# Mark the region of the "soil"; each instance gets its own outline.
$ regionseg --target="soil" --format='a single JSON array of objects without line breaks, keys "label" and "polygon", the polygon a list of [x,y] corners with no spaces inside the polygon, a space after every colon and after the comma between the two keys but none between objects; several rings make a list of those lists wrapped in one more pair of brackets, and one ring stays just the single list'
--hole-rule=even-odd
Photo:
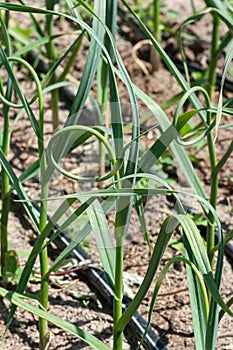
[{"label": "soil", "polygon": [[[112,309],[83,275],[72,273],[59,279],[51,278],[49,305],[49,311],[95,335],[111,347],[112,337]],[[153,313],[151,325],[168,350],[195,349],[194,338],[185,267],[181,262],[171,267],[161,288]],[[150,46],[146,44],[139,48],[136,59],[132,52],[135,44],[144,38],[140,32],[132,34],[133,30],[128,21],[124,21],[119,16],[118,21],[121,32],[117,37],[117,46],[133,82],[160,104],[166,101],[181,89],[161,62],[159,71],[153,71],[148,59]],[[125,246],[124,271],[129,274],[128,280],[136,276],[135,283],[128,289],[128,297],[138,289],[138,280],[145,275],[150,257],[145,240],[139,229],[139,224],[136,213],[133,213]],[[12,115],[11,162],[18,175],[37,158],[37,148],[27,118],[23,117],[20,122],[13,125]],[[26,350],[39,348],[37,318],[18,307],[15,318],[7,335],[4,349]],[[20,252],[30,252],[36,236],[31,224],[19,203],[12,200],[9,221],[9,236],[13,248]],[[223,224],[224,234],[233,228],[232,210],[233,206],[233,159],[232,155],[220,176],[220,183],[217,210]],[[204,69],[209,58],[209,47],[205,42],[210,40],[211,24],[210,17],[206,16],[199,20],[199,26],[189,26],[186,32],[198,35],[202,40],[199,47],[195,47],[187,41],[185,45],[185,50],[190,66]],[[148,198],[145,204],[145,214],[148,232],[153,245],[156,240],[160,225],[167,216],[175,212],[175,205],[166,196]],[[50,348],[60,350],[91,349],[90,347],[50,323],[49,327],[52,337]],[[206,149],[189,148],[191,155],[196,158],[195,167],[204,189],[209,194],[210,176],[209,160]],[[217,349],[224,350],[233,349],[233,319],[225,315],[219,325]],[[193,13],[189,3],[184,5],[182,1],[170,2],[164,0],[163,15],[167,15],[169,8],[179,12],[179,17],[174,20],[173,27],[176,31],[180,22]],[[224,257],[224,264],[221,294],[226,302],[232,295],[233,276],[231,263]],[[53,181],[53,194],[66,193],[88,189],[89,187],[78,187],[75,182],[66,180],[57,176]],[[216,144],[219,159],[221,159],[232,139],[232,130],[220,128]],[[91,163],[93,168],[88,170],[89,174],[95,171],[96,148],[89,144],[91,151],[84,147],[80,149],[78,156],[84,168]],[[84,42],[71,75],[77,79],[81,77],[89,42]],[[163,44],[170,55],[179,61],[180,57],[177,48],[177,40],[173,37],[165,34]],[[2,299],[0,303],[0,336],[3,335],[10,306],[8,300]],[[147,320],[151,297],[153,290],[153,285],[139,308],[140,314]],[[172,178],[174,171],[179,175],[172,187],[186,189],[187,184],[174,164],[167,175]],[[33,198],[39,198],[39,179],[26,184],[27,193]],[[46,134],[49,138],[52,132],[51,111],[48,99],[45,109]],[[90,238],[87,243],[88,253],[93,261],[99,263],[99,258],[94,240]],[[63,95],[60,102],[60,123],[64,121],[68,113],[69,103]],[[180,255],[180,251],[169,246],[163,257],[160,270],[168,260],[175,256]],[[150,147],[153,138],[159,136],[159,130],[155,129],[140,141],[143,147]],[[129,119],[127,115],[128,102],[123,85],[119,84],[119,90],[125,110],[125,122]],[[28,285],[27,293],[39,295],[39,283],[36,279]],[[133,335],[128,332],[125,336],[125,342],[133,350],[138,346]],[[57,31],[64,30],[70,31],[70,23],[56,21]],[[56,48],[60,50],[69,44],[68,37],[63,41],[60,37]],[[50,250],[51,262],[59,252],[53,243]],[[29,82],[23,85],[24,91],[31,91],[35,87]],[[147,128],[156,122],[149,119],[141,128]],[[232,91],[224,90],[225,97],[232,97]],[[172,118],[174,106],[165,112]],[[222,60],[221,58],[217,71],[221,76]],[[198,209],[198,204],[189,200],[189,205]],[[181,232],[177,231],[174,238],[181,240]],[[109,218],[110,227],[115,213],[110,213]],[[196,7],[203,7],[202,1],[198,1]],[[26,258],[20,257],[20,264],[24,264]],[[68,166],[73,167],[73,160],[70,158]],[[228,118],[224,118],[223,123],[229,123]],[[97,86],[93,86],[94,97]],[[25,72],[20,71],[20,79]],[[33,109],[38,110],[36,104]],[[215,97],[217,102],[218,91]],[[144,106],[140,107],[144,112]]]}]

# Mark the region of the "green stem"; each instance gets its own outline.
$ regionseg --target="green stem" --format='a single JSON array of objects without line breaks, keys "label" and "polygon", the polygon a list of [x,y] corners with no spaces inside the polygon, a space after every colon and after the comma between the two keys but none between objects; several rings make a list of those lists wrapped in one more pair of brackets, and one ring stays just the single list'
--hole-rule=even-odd
[{"label": "green stem", "polygon": [[[217,164],[216,153],[214,139],[213,132],[210,132],[207,138],[209,154],[210,159],[211,177],[210,199],[210,203],[213,207],[216,210],[218,191],[218,173],[214,171]],[[207,251],[211,267],[213,268],[214,263],[213,254],[211,251],[213,250],[215,243],[215,220],[213,214],[209,214],[207,229]],[[208,113],[208,125],[212,124],[211,123],[211,115],[212,114]]]},{"label": "green stem", "polygon": [[[10,11],[5,11],[5,18],[4,19],[6,28],[8,28],[9,24],[10,15]],[[10,0],[6,0],[6,2],[10,2]]]},{"label": "green stem", "polygon": [[[38,142],[40,165],[41,187],[41,199],[48,199],[48,181],[45,180],[45,175],[47,168],[46,154],[44,150],[44,111],[43,96],[42,87],[35,73],[34,77],[36,84],[38,92],[39,110],[39,135]],[[40,299],[40,303],[46,310],[48,306],[49,281],[49,277],[48,273],[49,269],[48,264],[48,255],[46,243],[46,240],[44,240],[40,254],[40,270],[41,276]],[[46,336],[48,332],[48,321],[42,318],[39,318],[39,326],[40,346],[40,350],[44,350],[46,345]],[[39,229],[40,233],[43,231],[47,224],[47,200],[41,202],[40,211],[39,225]]]},{"label": "green stem", "polygon": [[[114,290],[113,313],[113,321],[114,325],[113,334],[113,350],[122,350],[123,338],[123,331],[117,331],[116,326],[118,322],[122,315],[122,310],[123,288],[123,268],[124,246],[125,226],[127,222],[128,213],[129,209],[129,198],[125,198],[121,197],[118,201],[115,222],[115,232],[116,246],[115,269],[115,283]],[[115,180],[120,180],[120,176],[118,171],[115,176]],[[116,184],[119,190],[122,186],[120,181]],[[125,208],[121,211],[120,208]]]},{"label": "green stem", "polygon": [[[97,74],[98,86],[98,102],[100,105],[101,114],[102,120],[99,120],[100,125],[104,125],[109,128],[110,120],[105,119],[108,117],[108,113],[109,91],[109,66],[102,57],[98,68]],[[111,32],[115,41],[116,29],[117,5],[117,0],[107,2],[106,13],[106,25]],[[104,148],[102,143],[100,143],[99,146],[100,162],[99,160],[100,166],[99,164],[100,170],[100,177],[104,176],[105,168],[105,155]],[[105,45],[112,60],[114,59],[114,53],[108,36],[106,36],[105,41]]]},{"label": "green stem", "polygon": [[161,42],[161,38],[160,21],[160,0],[154,0],[153,3],[153,10],[154,14],[153,19],[154,35],[158,42]]},{"label": "green stem", "polygon": [[[51,100],[52,116],[53,130],[56,130],[58,128],[59,124],[59,114],[58,110],[59,98],[59,92],[56,88],[55,90],[52,90],[51,95]],[[56,78],[54,77],[51,82],[51,84],[55,83],[56,82]]]},{"label": "green stem", "polygon": [[[219,29],[220,21],[218,15],[213,14],[213,27],[212,38],[211,55],[209,73],[208,81],[209,83],[207,91],[211,99],[215,90],[216,80],[216,68],[217,60],[216,53],[218,49],[219,35]],[[212,130],[208,135],[207,140],[210,160],[211,176],[210,200],[210,204],[216,209],[218,192],[218,174],[214,171],[217,164],[215,145],[214,138]],[[212,252],[215,244],[215,221],[213,216],[210,212],[207,228],[207,252],[212,270],[214,266],[214,256]],[[207,122],[210,126],[212,117],[210,112],[207,116]]]},{"label": "green stem", "polygon": [[191,0],[191,5],[193,14],[196,14],[197,12],[195,5],[194,0]]},{"label": "green stem", "polygon": [[[49,287],[48,272],[49,268],[48,267],[48,258],[47,247],[42,249],[40,256],[40,268],[41,278],[40,299],[40,303],[46,310],[48,306],[48,291]],[[43,182],[43,177],[47,167],[45,153],[43,153],[40,158],[41,160],[41,176],[42,180],[41,189],[41,198],[45,199],[48,198],[48,184]],[[45,341],[48,330],[48,321],[40,317],[39,322],[40,346],[40,350],[43,350],[45,346]],[[44,229],[47,222],[47,201],[42,201],[40,209],[40,218],[39,227],[41,233]],[[43,243],[43,247],[46,243],[46,239]]]},{"label": "green stem", "polygon": [[[99,176],[102,177],[104,176],[105,172],[105,149],[103,144],[101,143],[99,143]],[[101,189],[102,186],[102,183],[100,181],[99,185]]]},{"label": "green stem", "polygon": [[[9,213],[10,203],[10,181],[6,172],[2,167],[1,177],[2,175],[2,187],[1,191],[2,205],[1,215],[0,230],[1,240],[0,238],[1,244],[1,272],[3,280],[5,279],[5,260],[6,254],[8,250],[8,234],[7,230]],[[10,144],[10,139],[9,122],[10,118],[9,113],[9,109],[10,109],[8,105],[4,104],[2,111],[4,118],[3,136],[2,145],[2,150],[7,159],[8,157],[9,150]],[[11,50],[10,39],[7,32],[7,29],[1,17],[0,20],[1,22],[2,32],[6,46],[7,51],[10,56]],[[10,80],[8,80],[7,88],[5,96],[7,100],[11,101],[12,91],[12,84]]]},{"label": "green stem", "polygon": [[[9,213],[10,201],[10,183],[9,178],[5,170],[2,168],[2,191],[1,189],[2,195],[2,201],[1,224],[1,273],[4,281],[5,271],[5,260],[6,254],[8,250],[8,235],[7,230]],[[8,157],[9,149],[10,136],[9,131],[9,110],[8,106],[4,106],[3,110],[4,114],[4,124],[3,139],[3,143],[2,148],[5,156]]]},{"label": "green stem", "polygon": [[[116,262],[115,279],[114,300],[113,314],[114,322],[114,330],[113,334],[114,338],[113,345],[113,350],[122,350],[122,346],[123,334],[122,332],[117,332],[115,331],[115,327],[119,319],[121,318],[122,314],[122,310],[123,288],[123,260],[124,248],[123,243],[122,232],[118,232],[119,238],[116,239]],[[121,230],[120,227],[119,230]]]},{"label": "green stem", "polygon": [[[160,0],[154,0],[153,3],[153,24],[154,36],[159,43],[161,42],[161,38],[160,21]],[[158,70],[160,61],[160,57],[157,51],[152,44],[150,51],[150,61],[152,65],[154,70]]]},{"label": "green stem", "polygon": [[[48,36],[52,36],[53,32],[53,28],[54,24],[53,16],[54,15],[50,14],[46,16],[46,23],[45,21],[46,28],[46,32]],[[46,46],[46,48],[48,56],[49,59],[53,59],[55,56],[55,49],[53,40],[50,40]],[[53,11],[54,9],[54,0],[46,0],[46,9],[49,10]]]},{"label": "green stem", "polygon": [[72,67],[74,66],[74,62],[77,56],[77,55],[82,43],[83,35],[82,35],[76,43],[75,47],[73,48],[72,53],[61,74],[58,78],[57,80],[60,81],[64,81],[71,68]]},{"label": "green stem", "polygon": [[1,274],[4,281],[4,279],[6,266],[5,265],[5,260],[6,254],[8,250],[8,232],[7,230],[9,213],[10,203],[10,198],[9,193],[10,187],[9,178],[5,170],[2,170],[2,202],[1,223]]},{"label": "green stem", "polygon": [[[59,122],[58,106],[59,102],[59,93],[57,89],[56,90],[52,90],[51,95],[52,120],[53,124],[53,130],[57,129]],[[52,67],[55,61],[56,57],[56,52],[54,42],[53,40],[50,40],[46,47],[47,52],[47,56],[49,60],[49,66]],[[47,15],[45,24],[46,26],[46,32],[49,37],[52,37],[53,33],[53,29],[54,23],[53,15]],[[53,0],[46,0],[46,8],[53,11],[54,9],[54,5],[55,1]],[[51,80],[51,84],[54,84],[56,81],[55,73]]]},{"label": "green stem", "polygon": [[[48,305],[48,296],[49,284],[48,277],[46,278],[48,271],[48,258],[47,247],[43,248],[40,254],[40,267],[41,279],[40,298],[40,302],[42,306],[46,309],[47,309]],[[46,335],[48,331],[48,321],[42,318],[39,318],[39,323],[40,345],[40,350],[44,350],[45,347],[45,343]],[[40,213],[40,233],[45,228],[47,220],[47,203],[46,201],[41,204]],[[42,188],[41,198],[47,198],[48,196],[48,189],[46,184]],[[44,241],[43,246],[47,243]]]},{"label": "green stem", "polygon": [[137,293],[132,302],[131,302],[115,327],[115,332],[118,334],[123,331],[141,303],[147,292],[153,280],[155,273],[156,272],[162,257],[165,249],[169,241],[173,231],[173,227],[171,226],[171,230],[168,230],[169,225],[167,224],[171,221],[171,217],[167,217],[161,227],[159,235],[154,248],[153,253],[150,259],[146,274],[140,287]]},{"label": "green stem", "polygon": [[216,82],[216,68],[217,60],[216,53],[218,49],[219,35],[219,31],[220,21],[218,15],[214,14],[213,15],[213,27],[212,38],[211,49],[210,62],[209,71],[208,84],[208,88],[207,90],[209,94],[210,98],[211,98],[215,90]]}]

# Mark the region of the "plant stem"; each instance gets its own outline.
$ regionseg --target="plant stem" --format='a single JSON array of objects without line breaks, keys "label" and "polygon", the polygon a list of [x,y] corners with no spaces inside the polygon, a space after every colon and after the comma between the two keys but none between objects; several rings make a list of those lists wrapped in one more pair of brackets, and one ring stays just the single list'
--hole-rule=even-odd
[{"label": "plant stem", "polygon": [[[158,42],[161,42],[161,38],[160,21],[160,0],[154,0],[153,3],[153,22],[154,36]],[[152,44],[150,51],[150,61],[152,65],[154,70],[158,70],[160,61],[160,57],[157,51]]]},{"label": "plant stem", "polygon": [[[216,14],[213,14],[213,28],[212,39],[211,56],[208,82],[209,80],[208,91],[211,100],[211,98],[215,90],[216,80],[216,62],[217,64],[216,53],[218,48],[219,34],[219,27],[220,23],[219,18]],[[210,160],[211,176],[210,202],[214,209],[216,209],[218,192],[218,173],[214,171],[217,163],[215,145],[213,132],[211,131],[208,135],[207,140]],[[214,236],[215,227],[214,225],[215,221],[213,216],[210,212],[207,228],[207,251],[211,267],[213,270],[214,262],[214,256],[211,252],[215,244],[214,240],[215,234]],[[207,118],[207,124],[210,125],[211,123],[211,113],[208,113]]]},{"label": "plant stem", "polygon": [[[59,93],[57,89],[53,90],[52,89],[51,96],[52,120],[53,124],[53,130],[54,130],[58,127],[59,123],[58,107],[59,101]],[[54,42],[52,38],[46,46],[47,54],[49,60],[49,64],[50,68],[53,65],[56,58],[56,54]],[[50,38],[53,34],[53,30],[54,22],[53,15],[47,15],[46,18],[46,33]],[[46,8],[49,10],[54,10],[54,6],[55,2],[54,0],[46,0]],[[56,83],[56,78],[54,73],[52,80],[51,78],[51,84]]]},{"label": "plant stem", "polygon": [[[59,115],[58,111],[59,97],[59,91],[56,89],[51,91],[51,100],[52,116],[53,130],[56,130],[59,125]],[[55,83],[56,79],[55,76],[54,76],[51,82],[51,84]]]},{"label": "plant stem", "polygon": [[[41,199],[39,223],[39,229],[40,233],[43,231],[47,223],[47,208],[48,188],[49,184],[47,180],[45,180],[45,175],[47,168],[46,154],[44,150],[44,113],[43,94],[42,89],[40,84],[38,82],[37,86],[38,90],[39,112],[39,131],[38,144],[40,164],[41,190]],[[48,304],[49,280],[48,269],[48,255],[46,243],[45,239],[41,247],[42,249],[40,253],[40,271],[41,275],[40,298],[40,302],[43,307],[47,310]],[[39,326],[40,346],[40,350],[44,350],[46,345],[46,336],[48,332],[48,321],[42,318],[39,318]]]},{"label": "plant stem", "polygon": [[[5,260],[6,254],[8,250],[8,235],[7,230],[9,213],[10,201],[10,183],[9,178],[5,170],[2,168],[2,185],[1,194],[2,200],[1,223],[1,272],[3,280],[5,275]],[[3,139],[3,143],[2,148],[5,156],[8,157],[9,149],[10,136],[9,131],[9,108],[3,108],[4,116],[4,124]]]},{"label": "plant stem", "polygon": [[[4,19],[6,28],[8,28],[9,24],[10,12],[9,11],[5,11],[5,18]],[[10,0],[6,0],[6,2],[10,2]]]},{"label": "plant stem", "polygon": [[[10,197],[9,193],[10,187],[9,178],[7,174],[3,168],[2,171],[2,201],[1,222],[1,274],[4,281],[4,279],[6,266],[5,265],[5,260],[6,254],[8,250],[8,232],[7,230],[9,213],[10,203]],[[7,152],[5,155],[9,154]]]},{"label": "plant stem", "polygon": [[83,35],[77,42],[74,48],[73,48],[71,56],[69,58],[68,62],[66,62],[66,64],[61,74],[58,78],[57,80],[60,81],[64,81],[71,68],[74,64],[75,58],[76,60],[77,55],[82,43]]},{"label": "plant stem", "polygon": [[[211,176],[210,202],[214,209],[216,209],[218,192],[218,172],[214,172],[214,170],[217,164],[216,153],[213,133],[212,130],[208,135],[207,140],[210,160]],[[213,258],[213,253],[211,253],[211,251],[214,247],[215,242],[214,236],[215,238],[215,221],[214,217],[212,213],[209,214],[207,229],[207,251],[209,258],[210,264],[213,270],[214,259]],[[212,124],[211,123],[211,115],[212,114],[208,113],[208,125]]]},{"label": "plant stem", "polygon": [[191,5],[193,13],[194,14],[198,13],[197,12],[194,2],[194,0],[191,0]]},{"label": "plant stem", "polygon": [[[102,57],[99,64],[97,75],[98,83],[98,91],[97,89],[98,97],[98,103],[100,106],[102,120],[99,120],[99,123],[108,127],[110,123],[109,116],[109,104],[108,106],[109,100],[109,66]],[[116,32],[117,5],[117,0],[107,2],[106,7],[106,25],[111,32],[115,40]],[[105,155],[104,148],[102,143],[100,143],[99,146],[100,161],[99,159],[100,176],[103,176],[105,171]],[[105,38],[105,45],[112,60],[114,59],[114,54],[108,35]],[[101,187],[101,183],[98,185]],[[106,133],[106,138],[108,137]]]},{"label": "plant stem", "polygon": [[160,20],[160,0],[154,0],[153,2],[154,14],[153,21],[154,31],[154,35],[156,39],[160,42],[161,40]]},{"label": "plant stem", "polygon": [[216,53],[218,48],[219,36],[219,31],[220,21],[218,15],[214,14],[213,15],[213,29],[212,36],[211,49],[210,62],[209,71],[208,84],[208,88],[207,90],[211,99],[212,96],[215,90],[216,82],[216,68],[217,60]]},{"label": "plant stem", "polygon": [[[1,196],[2,200],[1,221],[0,225],[1,245],[1,274],[4,281],[5,278],[5,260],[6,254],[8,250],[8,232],[7,230],[9,213],[10,203],[10,181],[6,172],[2,167],[1,177],[2,175],[2,183]],[[7,159],[8,157],[9,150],[10,144],[10,139],[9,122],[10,118],[9,113],[10,107],[4,104],[2,111],[4,118],[3,136],[2,145],[2,150]],[[10,39],[7,32],[7,28],[4,23],[1,16],[0,20],[1,24],[3,37],[5,42],[7,53],[11,56],[11,50]],[[6,92],[6,97],[10,102],[12,95],[12,84],[10,80],[8,80]]]},{"label": "plant stem", "polygon": [[[114,300],[114,306],[113,310],[114,320],[114,326],[115,326],[122,315],[122,310],[123,288],[123,258],[124,250],[123,243],[122,232],[118,232],[119,237],[116,240],[116,262],[115,279]],[[114,332],[113,350],[122,350],[122,343],[123,337],[122,332]]]},{"label": "plant stem", "polygon": [[[118,201],[116,207],[115,230],[116,249],[115,268],[115,282],[114,289],[113,312],[113,321],[114,325],[113,334],[113,350],[122,350],[123,335],[122,331],[116,331],[116,326],[118,322],[122,315],[122,310],[123,288],[123,267],[124,245],[125,229],[128,215],[130,199],[121,197]],[[118,189],[120,189],[122,185],[121,185],[120,180],[117,185]],[[116,180],[119,180],[119,172],[116,175]]]},{"label": "plant stem", "polygon": [[[42,249],[40,256],[40,268],[41,278],[40,299],[40,303],[46,310],[48,306],[48,295],[49,283],[48,278],[45,278],[48,272],[48,258],[47,247]],[[40,346],[40,350],[43,350],[44,348],[45,337],[48,331],[48,324],[47,320],[40,318],[39,321]],[[41,158],[41,173],[42,181],[41,198],[45,199],[48,198],[48,184],[43,184],[43,175],[45,172],[47,166],[46,163],[46,158],[44,153]],[[40,231],[41,233],[46,225],[47,221],[47,201],[42,201],[40,209],[40,220],[39,225]],[[44,241],[43,246],[47,243]]]}]

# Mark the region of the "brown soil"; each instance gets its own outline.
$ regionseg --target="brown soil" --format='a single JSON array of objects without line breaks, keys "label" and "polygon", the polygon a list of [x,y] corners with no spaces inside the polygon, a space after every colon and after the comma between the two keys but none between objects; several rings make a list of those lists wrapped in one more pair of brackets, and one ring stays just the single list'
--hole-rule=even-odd
[{"label": "brown soil", "polygon": [[[51,279],[49,307],[50,312],[72,323],[97,336],[111,347],[112,335],[112,309],[82,275],[74,274],[63,277],[62,281]],[[185,268],[182,264],[175,264],[169,271],[160,291],[154,310],[151,325],[168,349],[195,349],[191,314]],[[131,33],[131,42],[122,36],[117,36],[117,43],[120,53],[133,81],[159,103],[163,102],[180,91],[175,80],[162,64],[158,72],[152,72],[151,66],[148,61],[149,51],[149,46],[143,44],[138,53],[140,62],[131,55],[134,44],[134,37]],[[38,349],[38,334],[36,317],[18,308],[12,325],[7,334],[4,350],[13,349],[17,350]],[[133,213],[125,248],[125,272],[144,277],[149,261],[149,253],[143,236],[139,231],[139,224],[135,213]],[[38,152],[26,117],[14,126],[11,143],[11,161],[17,174],[34,161]],[[10,240],[14,249],[25,251],[30,251],[35,239],[35,233],[20,204],[12,201],[10,214],[9,229]],[[223,223],[224,233],[233,228],[232,210],[233,206],[233,162],[231,157],[220,177],[220,184],[218,202],[218,213]],[[166,197],[152,198],[147,199],[145,207],[146,218],[150,239],[154,244],[163,219],[175,211],[174,206]],[[51,324],[49,329],[53,335],[50,349],[59,350],[91,349],[90,347]],[[189,152],[199,160],[195,166],[203,186],[208,194],[210,179],[209,162],[205,148],[199,150],[192,148]],[[225,315],[220,323],[217,349],[228,350],[233,348],[233,340],[232,336],[233,319]],[[233,274],[230,262],[225,257],[221,293],[225,302],[232,297]],[[208,46],[203,44],[197,52],[187,43],[186,52],[191,64],[205,68],[205,63],[209,56]],[[218,160],[222,157],[232,139],[232,131],[221,130],[219,133],[216,145],[218,153]],[[10,304],[4,299],[0,301],[0,337],[4,332]],[[78,59],[78,64],[72,73],[76,80],[80,78],[85,62],[88,44],[81,49]],[[165,1],[164,13],[168,6],[178,10],[181,14],[179,20],[186,18],[190,9],[180,1],[175,5]],[[206,17],[199,22],[198,33],[203,40],[209,39],[207,27],[210,31],[210,19]],[[153,285],[139,309],[142,316],[147,319],[153,289]],[[75,183],[63,179],[58,192],[72,192],[77,190]],[[27,191],[30,196],[37,199],[39,192],[39,179],[27,185]],[[169,259],[181,253],[169,246],[164,254],[160,270]],[[45,119],[48,138],[52,131],[51,118],[51,112],[48,101],[46,106]],[[90,257],[95,261],[99,261],[96,245],[93,239],[88,244]],[[39,283],[35,281],[29,284],[27,292],[39,295]],[[126,334],[125,340],[132,350],[136,349],[136,343],[133,334]],[[68,112],[66,103],[61,99],[60,106],[60,120],[65,119]],[[163,45],[171,49],[177,53],[175,38],[168,38]],[[122,24],[121,28],[125,37],[129,36],[130,26],[119,19]],[[141,141],[145,147],[149,147],[151,140],[151,133]],[[120,85],[120,92],[122,99],[122,103],[127,103],[124,87]],[[51,261],[57,254],[57,249],[53,244],[50,253]],[[58,24],[58,30],[70,28],[63,22]],[[53,183],[56,191],[61,179],[57,177]],[[178,186],[184,188],[181,175],[179,175]],[[60,48],[69,45],[59,39]],[[136,292],[138,284],[130,287],[132,292]],[[156,122],[150,120],[143,127],[147,127]],[[169,109],[168,114],[172,117],[174,107]],[[147,68],[149,75],[143,72],[142,65]],[[85,153],[85,149],[80,149],[80,158]],[[175,236],[179,240],[182,236],[178,231]],[[227,97],[233,96],[231,92],[225,91]],[[34,87],[24,85],[25,89],[30,90]],[[95,158],[95,148],[93,148],[92,159]],[[84,296],[75,297],[73,292]],[[221,66],[217,70],[221,75]],[[190,203],[194,208],[197,203]],[[190,32],[196,29],[189,27]],[[108,217],[111,223],[112,215]],[[227,117],[223,122],[228,123]],[[24,263],[23,257],[19,262]],[[180,55],[175,55],[178,60]],[[177,22],[174,27],[178,26]]]}]

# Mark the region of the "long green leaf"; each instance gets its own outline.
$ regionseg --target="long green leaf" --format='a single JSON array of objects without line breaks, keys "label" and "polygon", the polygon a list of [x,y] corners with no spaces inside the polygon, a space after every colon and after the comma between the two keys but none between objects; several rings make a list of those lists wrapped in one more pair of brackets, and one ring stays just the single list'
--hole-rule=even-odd
[{"label": "long green leaf", "polygon": [[[207,325],[207,321],[205,313],[205,309],[203,301],[203,296],[198,279],[193,270],[189,266],[188,265],[186,269],[188,284],[190,298],[190,302],[192,314],[193,327],[194,331],[196,348],[201,350],[205,350],[205,341]],[[189,261],[193,263],[195,260],[195,255],[187,241],[186,237],[184,237],[185,255]]]},{"label": "long green leaf", "polygon": [[[205,313],[206,319],[208,316],[208,297],[207,292],[205,286],[203,282],[202,276],[194,264],[189,260],[182,256],[178,256],[171,259],[166,263],[164,267],[160,273],[156,282],[152,298],[151,300],[149,312],[147,325],[146,325],[144,334],[137,349],[138,350],[140,349],[140,347],[143,343],[147,333],[151,320],[154,309],[155,302],[161,286],[168,270],[173,263],[181,261],[187,265],[187,267],[191,268],[193,272],[197,277],[198,281],[199,281],[201,286],[202,292],[199,299],[198,300],[200,304],[205,303]],[[204,341],[203,341],[205,332],[204,331],[203,337],[202,339],[200,334],[197,335],[199,336],[196,343],[197,345],[197,349],[204,349]],[[205,318],[203,323],[204,325],[206,324],[206,320]],[[197,323],[199,323],[200,319],[196,319]],[[196,324],[193,322],[195,329]],[[195,313],[198,314],[198,312]],[[190,285],[189,288],[190,290]]]},{"label": "long green leaf", "polygon": [[128,307],[119,320],[116,325],[115,330],[117,332],[122,332],[130,320],[141,303],[147,292],[152,282],[162,257],[173,232],[178,223],[173,217],[166,218],[161,227],[149,264],[148,268],[142,283],[135,297],[131,302]]},{"label": "long green leaf", "polygon": [[[210,309],[207,326],[205,341],[205,350],[214,349],[215,347],[217,336],[217,330],[219,310],[219,305],[226,312],[231,316],[233,316],[233,312],[229,308],[224,302],[219,292],[221,280],[223,259],[223,243],[221,227],[220,223],[218,219],[214,210],[209,207],[216,220],[218,226],[219,232],[219,251],[216,268],[215,278],[214,280],[206,249],[201,236],[197,228],[194,223],[189,217],[182,215],[177,218],[182,226],[186,236],[190,248],[192,252],[192,257],[189,253],[189,258],[193,260],[192,262],[196,265],[203,275],[205,282],[212,297],[211,300]],[[188,274],[188,278],[190,278],[191,285],[196,283],[190,274]],[[199,301],[193,303],[194,307],[198,307]],[[197,292],[196,288],[194,294],[191,298],[194,297],[195,299],[195,292]],[[197,297],[201,297],[199,291]],[[202,317],[199,322],[202,322]],[[187,251],[190,249],[188,247]]]},{"label": "long green leaf", "polygon": [[[89,52],[88,56],[78,91],[74,99],[70,112],[69,116],[73,118],[76,113],[82,110],[86,101],[97,69],[100,57],[101,51],[101,47],[94,37],[92,37],[91,40]],[[100,20],[95,17],[93,20],[93,31],[95,32],[101,43],[103,43],[104,35],[104,29],[100,21],[105,22],[106,4],[106,0],[102,1],[95,1],[94,6],[94,11]],[[67,121],[66,125],[70,125],[70,121]]]},{"label": "long green leaf", "polygon": [[94,235],[97,245],[103,267],[111,287],[113,288],[115,279],[115,248],[112,240],[111,235],[106,218],[105,214],[101,205],[96,199],[87,209],[87,212]]},{"label": "long green leaf", "polygon": [[[85,237],[90,233],[92,228],[90,224],[91,223],[87,223],[81,230],[75,238],[70,243],[60,254],[56,259],[51,265],[48,274],[54,270],[66,257],[72,253],[72,252]],[[106,215],[109,211],[113,209],[115,203],[115,199],[110,197],[103,202],[102,207],[105,214]],[[58,231],[54,233],[54,234],[51,238],[51,240],[55,234],[57,237],[57,232],[59,233],[59,231],[64,232],[67,228],[75,219],[74,217],[72,222],[72,218],[75,214],[76,218],[76,210],[59,228]],[[50,223],[54,222],[52,217],[51,219],[47,225],[51,225]]]},{"label": "long green leaf", "polygon": [[0,288],[0,295],[9,300],[13,304],[20,307],[41,318],[45,319],[50,322],[82,340],[87,344],[89,344],[93,349],[102,350],[110,350],[110,348],[108,347],[98,339],[89,333],[84,331],[80,328],[64,320],[63,319],[45,311],[34,306],[25,300],[29,298],[21,294],[14,292],[10,292],[4,289],[5,288]]}]

